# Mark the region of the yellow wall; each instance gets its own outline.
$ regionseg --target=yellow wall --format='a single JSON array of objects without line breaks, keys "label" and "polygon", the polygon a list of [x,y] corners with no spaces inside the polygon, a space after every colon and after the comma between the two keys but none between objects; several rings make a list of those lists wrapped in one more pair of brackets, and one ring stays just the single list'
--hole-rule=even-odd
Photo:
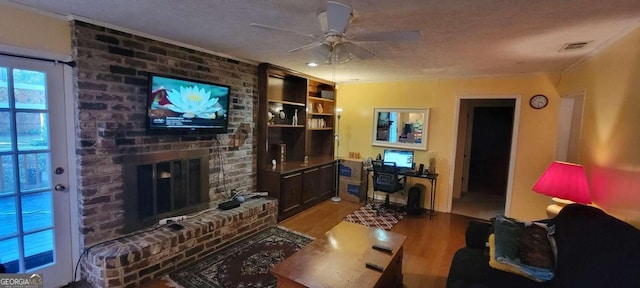
[{"label": "yellow wall", "polygon": [[[521,95],[521,108],[517,146],[516,162],[510,216],[522,219],[537,219],[546,217],[545,208],[550,202],[549,198],[532,192],[531,188],[547,166],[554,160],[557,130],[557,116],[559,105],[559,97],[554,86],[558,80],[557,75],[539,75],[485,78],[423,80],[377,83],[347,83],[339,85],[338,96],[338,106],[343,109],[340,130],[340,140],[339,155],[345,157],[351,152],[360,152],[363,157],[374,157],[385,148],[372,146],[373,108],[430,108],[428,140],[428,151],[415,151],[415,162],[428,164],[429,153],[435,154],[437,171],[440,175],[438,180],[436,210],[444,211],[447,206],[452,183],[454,142],[456,105],[457,97],[463,95]],[[547,95],[551,101],[548,107],[541,110],[535,110],[529,107],[528,102],[530,96],[541,93]]]},{"label": "yellow wall", "polygon": [[64,55],[71,55],[71,32],[69,22],[61,18],[52,17],[41,14],[28,11],[4,4],[0,4],[0,44],[10,46],[31,49]]},{"label": "yellow wall", "polygon": [[640,224],[640,28],[635,30],[600,53],[563,74],[558,89],[562,95],[582,89],[586,90],[584,115],[579,157],[581,163],[585,165],[595,203],[610,212],[636,225]]}]

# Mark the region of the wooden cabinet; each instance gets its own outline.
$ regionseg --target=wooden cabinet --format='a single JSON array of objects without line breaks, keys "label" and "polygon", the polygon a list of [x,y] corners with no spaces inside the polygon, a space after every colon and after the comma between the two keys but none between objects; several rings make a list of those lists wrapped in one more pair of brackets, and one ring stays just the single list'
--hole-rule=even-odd
[{"label": "wooden cabinet", "polygon": [[319,179],[321,179],[319,185],[318,197],[324,199],[332,197],[334,195],[336,187],[336,167],[334,163],[326,165],[322,165],[320,168],[320,173]]},{"label": "wooden cabinet", "polygon": [[320,195],[320,185],[322,185],[322,180],[320,177],[320,167],[315,167],[306,170],[303,172],[302,183],[303,187],[301,200],[303,205],[308,205],[318,198]]},{"label": "wooden cabinet", "polygon": [[[283,68],[264,63],[259,65],[258,83],[259,87],[258,120],[258,190],[269,192],[270,196],[278,198],[280,202],[279,219],[286,218],[332,196],[335,192],[334,135],[336,93],[334,83]],[[274,159],[276,164],[271,164]]]},{"label": "wooden cabinet", "polygon": [[275,170],[269,169],[265,169],[259,170],[258,179],[263,179],[260,191],[267,191],[270,197],[277,198],[279,202],[278,206],[279,212],[278,220],[283,220],[312,206],[331,197],[335,193],[334,182],[336,172],[334,161],[330,159],[328,163],[310,163],[309,165],[289,170],[277,168]]},{"label": "wooden cabinet", "polygon": [[303,190],[302,181],[303,177],[301,172],[297,172],[289,174],[282,175],[281,184],[282,182],[281,192],[279,196],[279,199],[281,203],[280,206],[282,213],[291,213],[295,209],[299,208],[302,204],[302,196]]}]

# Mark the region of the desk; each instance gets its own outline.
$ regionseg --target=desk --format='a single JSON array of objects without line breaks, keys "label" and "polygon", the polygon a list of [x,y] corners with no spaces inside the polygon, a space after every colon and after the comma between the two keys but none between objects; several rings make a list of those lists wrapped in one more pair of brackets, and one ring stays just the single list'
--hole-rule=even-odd
[{"label": "desk", "polygon": [[[277,278],[277,287],[281,288],[288,287],[402,287],[403,280],[402,269],[403,245],[406,240],[406,236],[376,228],[372,228],[357,224],[343,221],[329,231],[277,265],[269,271]],[[392,248],[392,254],[371,249],[373,244],[383,245]],[[382,273],[365,267],[365,262],[370,262],[385,268]]]},{"label": "desk", "polygon": [[[430,183],[430,188],[429,192],[430,196],[429,218],[435,215],[435,205],[436,191],[437,179],[439,174],[435,173],[425,174],[419,174],[416,172],[406,172],[402,173],[398,174],[409,177],[424,179],[427,179]],[[367,183],[367,190],[369,186],[369,178],[371,177],[366,177]],[[373,170],[367,169],[367,173],[373,172]],[[368,190],[366,200],[368,201]],[[410,187],[405,187],[406,189]],[[370,188],[373,189],[373,187]]]}]

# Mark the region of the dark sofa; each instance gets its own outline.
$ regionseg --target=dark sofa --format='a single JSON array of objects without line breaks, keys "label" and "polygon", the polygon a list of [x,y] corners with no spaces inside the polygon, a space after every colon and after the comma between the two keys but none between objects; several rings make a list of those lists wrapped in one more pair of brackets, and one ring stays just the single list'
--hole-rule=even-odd
[{"label": "dark sofa", "polygon": [[489,264],[489,254],[485,244],[491,229],[491,223],[472,221],[467,228],[466,241],[467,247],[459,249],[453,257],[447,281],[447,288],[555,287],[562,288],[577,287],[581,288],[596,287],[640,287],[640,231],[627,223],[617,219],[594,207],[576,204],[567,205],[556,217],[548,220],[549,225],[555,225],[554,239],[557,245],[557,255],[554,279],[546,282],[537,282],[521,276],[491,268]]}]

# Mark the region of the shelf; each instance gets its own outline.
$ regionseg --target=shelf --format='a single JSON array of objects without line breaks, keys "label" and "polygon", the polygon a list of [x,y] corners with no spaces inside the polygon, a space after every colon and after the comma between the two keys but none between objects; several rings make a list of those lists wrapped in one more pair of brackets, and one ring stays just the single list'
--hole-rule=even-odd
[{"label": "shelf", "polygon": [[323,98],[319,97],[309,96],[308,98],[311,100],[321,101],[330,102],[334,102],[334,99]]},{"label": "shelf", "polygon": [[292,101],[275,100],[269,99],[268,102],[273,103],[278,103],[295,106],[305,107],[306,105],[305,103],[291,102]]},{"label": "shelf", "polygon": [[[283,219],[301,211],[335,195],[335,142],[334,127],[337,123],[334,113],[337,103],[335,83],[298,72],[266,63],[260,63],[258,67],[258,104],[254,107],[258,113],[256,145],[257,155],[257,179],[256,188],[260,191],[268,191],[269,196],[277,198],[279,202],[278,219]],[[272,164],[272,159],[276,159],[276,165]],[[297,122],[293,120],[297,112]]]},{"label": "shelf", "polygon": [[280,124],[269,124],[268,127],[271,128],[305,128],[305,126],[303,125],[298,125]]},{"label": "shelf", "polygon": [[290,173],[305,169],[310,167],[322,165],[331,163],[337,161],[331,156],[310,156],[307,165],[302,161],[287,161],[283,163],[279,163],[274,167],[270,166],[265,169],[272,171],[283,173]]}]

